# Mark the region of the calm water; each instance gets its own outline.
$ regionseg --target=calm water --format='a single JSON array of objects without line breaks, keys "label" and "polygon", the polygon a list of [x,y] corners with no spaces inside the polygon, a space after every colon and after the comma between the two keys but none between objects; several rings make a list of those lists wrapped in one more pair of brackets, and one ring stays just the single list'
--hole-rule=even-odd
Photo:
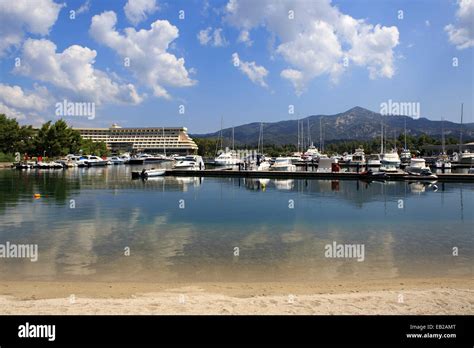
[{"label": "calm water", "polygon": [[[409,277],[472,277],[474,218],[474,184],[438,183],[434,186],[401,182],[367,184],[355,181],[238,179],[212,178],[158,178],[145,181],[131,181],[130,166],[112,166],[108,168],[72,169],[61,171],[0,171],[0,242],[38,244],[40,258],[36,263],[23,259],[0,259],[0,279],[56,280],[139,281],[167,282],[172,281],[318,281],[330,279],[345,280]],[[337,243],[364,244],[366,260],[324,258],[325,244]],[[452,257],[452,247],[459,247],[459,256]],[[123,255],[126,247],[130,248],[130,256]],[[35,200],[34,193],[40,193],[42,197]],[[239,256],[234,255],[235,247],[239,248]],[[294,209],[288,208],[294,201]]]}]

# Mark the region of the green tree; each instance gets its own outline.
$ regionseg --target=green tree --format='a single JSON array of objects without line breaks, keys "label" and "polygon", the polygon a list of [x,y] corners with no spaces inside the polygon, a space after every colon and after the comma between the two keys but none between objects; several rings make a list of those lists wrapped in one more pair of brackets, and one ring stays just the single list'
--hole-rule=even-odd
[{"label": "green tree", "polygon": [[7,154],[12,154],[18,150],[15,147],[15,145],[19,140],[20,132],[20,128],[17,121],[14,119],[7,118],[5,114],[0,114],[0,152]]},{"label": "green tree", "polygon": [[53,124],[49,121],[42,125],[42,126],[38,131],[37,135],[34,141],[36,155],[57,156],[63,156],[72,153],[78,153],[82,144],[82,139],[79,132],[69,127],[64,120],[58,120]]},{"label": "green tree", "polygon": [[83,138],[81,143],[80,150],[83,154],[87,154],[99,156],[104,157],[102,156],[107,156],[109,155],[109,151],[107,148],[106,144],[103,142],[94,142],[90,139],[85,139]]}]

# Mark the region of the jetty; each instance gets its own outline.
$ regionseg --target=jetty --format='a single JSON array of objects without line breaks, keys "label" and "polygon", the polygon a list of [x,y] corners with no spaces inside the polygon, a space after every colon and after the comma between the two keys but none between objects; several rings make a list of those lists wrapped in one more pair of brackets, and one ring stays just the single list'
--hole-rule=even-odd
[{"label": "jetty", "polygon": [[474,182],[474,174],[450,173],[444,173],[436,174],[436,177],[430,176],[426,176],[410,175],[406,173],[387,173],[383,178],[354,172],[322,172],[300,171],[293,172],[281,171],[257,171],[210,169],[204,170],[181,170],[171,169],[166,171],[164,175],[168,176],[185,177],[233,177],[256,178],[283,179],[311,179],[334,180],[353,180],[376,181],[384,180],[385,181],[428,181],[451,182]]}]

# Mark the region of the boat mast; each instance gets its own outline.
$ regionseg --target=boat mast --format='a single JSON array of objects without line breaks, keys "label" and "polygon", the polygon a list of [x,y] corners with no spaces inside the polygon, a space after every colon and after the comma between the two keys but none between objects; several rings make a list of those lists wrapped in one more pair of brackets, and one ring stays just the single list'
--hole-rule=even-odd
[{"label": "boat mast", "polygon": [[324,151],[323,150],[322,135],[322,117],[320,117],[320,126],[319,124],[320,132],[320,152]]},{"label": "boat mast", "polygon": [[444,126],[444,119],[443,117],[441,118],[442,124],[442,155],[445,155],[445,143]]},{"label": "boat mast", "polygon": [[406,118],[405,116],[404,129],[404,147],[405,151],[407,149],[406,134]]},{"label": "boat mast", "polygon": [[232,151],[234,152],[235,139],[234,132],[234,127],[232,127]]},{"label": "boat mast", "polygon": [[310,127],[310,123],[308,118],[307,120],[308,136],[308,145],[311,146],[311,140]]},{"label": "boat mast", "polygon": [[462,139],[463,123],[463,102],[461,105],[461,118],[460,133],[460,137],[459,152],[462,153],[462,146],[463,148]]},{"label": "boat mast", "polygon": [[300,150],[300,121],[298,117],[297,124],[297,138],[298,136],[297,143],[297,152],[301,151]]},{"label": "boat mast", "polygon": [[384,152],[384,135],[383,120],[383,116],[381,116],[381,154],[385,153]]}]

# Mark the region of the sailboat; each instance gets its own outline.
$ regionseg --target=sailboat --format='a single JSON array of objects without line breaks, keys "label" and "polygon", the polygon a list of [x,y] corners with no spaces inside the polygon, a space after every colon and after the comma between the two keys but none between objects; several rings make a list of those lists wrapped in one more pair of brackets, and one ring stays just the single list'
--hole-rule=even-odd
[{"label": "sailboat", "polygon": [[298,119],[297,124],[297,151],[292,154],[290,158],[289,156],[291,162],[294,163],[298,163],[302,161],[302,151],[304,144],[303,145],[304,140],[303,135],[303,128],[300,126],[303,125],[303,121]]},{"label": "sailboat", "polygon": [[227,147],[224,152],[223,148],[222,150],[223,145],[222,122],[221,120],[221,129],[220,134],[221,148],[220,153],[214,160],[214,164],[217,166],[232,166],[237,165],[241,163],[241,161],[237,156],[234,149],[235,141],[234,132],[234,128],[232,128],[232,148],[231,152]]},{"label": "sailboat", "polygon": [[461,104],[461,121],[459,149],[459,153],[455,153],[453,157],[454,160],[460,164],[468,164],[473,165],[474,163],[474,153],[472,153],[468,150],[467,149],[463,151],[462,135],[463,127],[463,104]]},{"label": "sailboat", "polygon": [[444,119],[442,119],[442,152],[435,163],[435,167],[438,169],[451,169],[452,165],[451,164],[445,150],[445,144],[444,125]]},{"label": "sailboat", "polygon": [[[398,167],[399,167],[401,162],[397,151],[396,144],[396,140],[395,131],[394,133],[394,148],[389,152],[383,152],[384,149],[382,149],[381,160],[381,166],[379,170],[385,172],[396,172]],[[383,135],[383,120],[382,122],[382,137]],[[382,142],[383,144],[383,139]]]},{"label": "sailboat", "polygon": [[270,163],[266,160],[264,155],[263,152],[263,123],[260,123],[259,137],[258,142],[256,158],[256,160],[251,162],[250,166],[250,170],[257,171],[262,171],[269,170],[270,168]]},{"label": "sailboat", "polygon": [[404,131],[404,147],[402,151],[401,152],[400,157],[401,163],[405,164],[409,163],[412,157],[411,152],[407,147],[406,127],[406,118],[405,116]]}]

